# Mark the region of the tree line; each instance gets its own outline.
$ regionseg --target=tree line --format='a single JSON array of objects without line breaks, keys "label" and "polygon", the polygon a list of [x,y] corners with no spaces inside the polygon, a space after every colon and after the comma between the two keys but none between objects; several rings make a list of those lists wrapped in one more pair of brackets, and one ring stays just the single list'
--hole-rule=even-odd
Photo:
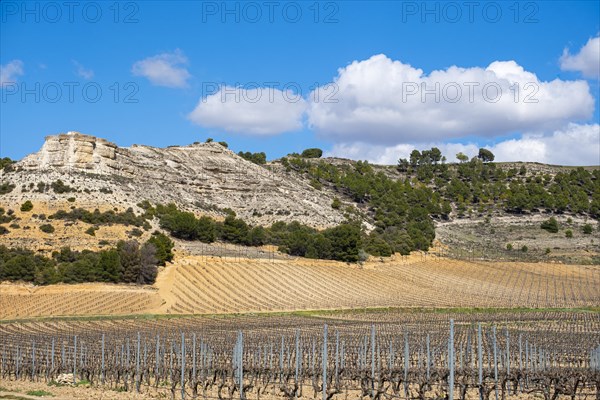
[{"label": "tree line", "polygon": [[351,262],[359,261],[359,253],[362,246],[362,233],[360,224],[355,222],[344,223],[332,228],[320,231],[295,221],[288,224],[281,221],[274,223],[271,227],[252,226],[236,216],[235,212],[228,209],[224,211],[228,214],[222,222],[207,216],[196,217],[193,213],[179,210],[175,204],[163,205],[159,204],[154,207],[146,202],[139,205],[144,206],[146,214],[158,217],[161,228],[165,229],[174,237],[185,240],[195,240],[207,243],[211,243],[217,240],[228,243],[247,246],[277,245],[280,251],[291,255],[319,259],[327,259]]},{"label": "tree line", "polygon": [[76,251],[66,247],[52,253],[50,257],[43,256],[27,249],[13,249],[0,245],[0,280],[33,282],[38,285],[44,285],[60,283],[71,283],[94,282],[148,284],[154,283],[157,275],[157,267],[163,265],[173,257],[173,242],[164,234],[155,232],[149,240],[142,244],[134,240],[118,242],[114,248],[95,252],[90,250]]}]

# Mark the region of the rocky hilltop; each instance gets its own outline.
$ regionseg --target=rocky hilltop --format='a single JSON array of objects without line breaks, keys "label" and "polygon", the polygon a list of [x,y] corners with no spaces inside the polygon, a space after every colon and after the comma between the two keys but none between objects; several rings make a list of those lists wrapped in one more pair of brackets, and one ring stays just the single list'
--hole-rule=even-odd
[{"label": "rocky hilltop", "polygon": [[240,217],[253,224],[269,225],[278,220],[289,221],[296,220],[305,224],[320,228],[337,225],[344,220],[342,213],[332,208],[333,193],[326,191],[318,191],[305,182],[287,173],[278,165],[259,166],[244,159],[218,143],[196,143],[192,145],[162,148],[140,145],[125,148],[100,138],[75,132],[47,137],[40,151],[26,157],[14,165],[14,171],[5,175],[2,181],[14,184],[17,188],[2,197],[2,203],[17,204],[25,200],[54,202],[73,195],[68,193],[58,194],[54,191],[36,191],[40,183],[50,184],[60,180],[76,191],[78,205],[90,208],[96,206],[133,207],[144,199],[154,203],[175,203],[182,209],[215,216],[224,215],[222,209],[231,208]]}]

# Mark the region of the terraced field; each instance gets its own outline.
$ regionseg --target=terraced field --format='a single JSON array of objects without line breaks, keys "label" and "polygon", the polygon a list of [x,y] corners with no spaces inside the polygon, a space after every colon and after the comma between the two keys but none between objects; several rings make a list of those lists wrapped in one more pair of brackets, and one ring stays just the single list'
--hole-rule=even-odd
[{"label": "terraced field", "polygon": [[405,259],[399,258],[384,262],[372,261],[360,266],[328,261],[288,260],[265,260],[192,256],[180,258],[159,274],[155,287],[142,289],[131,286],[91,284],[75,285],[60,285],[38,288],[15,285],[0,285],[0,319],[66,315],[120,315],[144,313],[187,314],[214,314],[388,307],[566,308],[597,307],[600,303],[600,266],[587,266],[535,263],[511,263],[469,262],[439,258],[413,256]]}]

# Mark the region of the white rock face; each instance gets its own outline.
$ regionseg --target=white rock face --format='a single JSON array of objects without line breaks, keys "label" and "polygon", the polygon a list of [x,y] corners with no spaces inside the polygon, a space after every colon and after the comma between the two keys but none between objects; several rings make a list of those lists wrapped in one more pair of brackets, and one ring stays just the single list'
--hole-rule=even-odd
[{"label": "white rock face", "polygon": [[86,202],[91,208],[95,204],[112,204],[116,206],[134,206],[142,200],[148,200],[153,203],[175,202],[180,208],[200,213],[223,215],[218,209],[230,208],[249,223],[267,225],[280,220],[288,222],[294,220],[319,228],[334,226],[345,220],[342,214],[331,207],[334,194],[326,191],[317,191],[305,182],[287,173],[276,166],[260,166],[249,162],[217,143],[208,143],[160,148],[138,145],[127,148],[121,148],[107,140],[75,132],[48,137],[39,152],[29,155],[15,165],[16,170],[3,178],[17,185],[17,189],[0,198],[17,202],[23,199],[51,200],[56,198],[73,196],[73,194],[58,195],[52,192],[36,193],[29,190],[24,192],[19,188],[42,182],[50,183],[58,179],[82,192],[76,194],[79,203]]},{"label": "white rock face", "polygon": [[28,156],[22,162],[23,167],[27,169],[52,168],[57,168],[64,167],[109,172],[115,168],[116,151],[117,147],[116,145],[103,139],[81,134],[77,132],[68,132],[70,133],[47,137],[42,149],[37,153]]}]

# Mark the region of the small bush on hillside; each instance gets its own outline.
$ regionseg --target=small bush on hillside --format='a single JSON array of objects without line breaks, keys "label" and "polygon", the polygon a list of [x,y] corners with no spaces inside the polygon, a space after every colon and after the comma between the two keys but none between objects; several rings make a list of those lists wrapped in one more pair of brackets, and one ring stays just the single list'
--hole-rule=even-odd
[{"label": "small bush on hillside", "polygon": [[33,204],[31,203],[32,202],[28,200],[22,204],[20,208],[21,211],[24,212],[28,212],[32,210],[33,208]]},{"label": "small bush on hillside", "polygon": [[128,233],[132,236],[137,237],[141,237],[143,233],[140,229],[136,228],[134,228]]},{"label": "small bush on hillside", "polygon": [[340,209],[341,205],[341,202],[339,198],[335,197],[332,202],[331,207],[334,209]]},{"label": "small bush on hillside", "polygon": [[573,238],[573,234],[572,230],[568,229],[570,230],[566,230],[565,233],[566,238]]},{"label": "small bush on hillside", "polygon": [[2,195],[10,193],[16,186],[13,184],[5,182],[5,183],[0,184],[0,195]]},{"label": "small bush on hillside", "polygon": [[59,179],[59,180],[52,182],[51,186],[55,193],[59,194],[72,192],[76,190],[75,189],[65,184],[64,183],[63,181]]},{"label": "small bush on hillside", "polygon": [[56,230],[55,229],[51,224],[45,224],[40,226],[40,230],[41,230],[45,233],[51,234],[52,233]]},{"label": "small bush on hillside", "polygon": [[553,217],[552,217],[547,220],[541,223],[541,229],[543,229],[551,233],[557,233],[559,230],[559,226],[557,220]]}]

